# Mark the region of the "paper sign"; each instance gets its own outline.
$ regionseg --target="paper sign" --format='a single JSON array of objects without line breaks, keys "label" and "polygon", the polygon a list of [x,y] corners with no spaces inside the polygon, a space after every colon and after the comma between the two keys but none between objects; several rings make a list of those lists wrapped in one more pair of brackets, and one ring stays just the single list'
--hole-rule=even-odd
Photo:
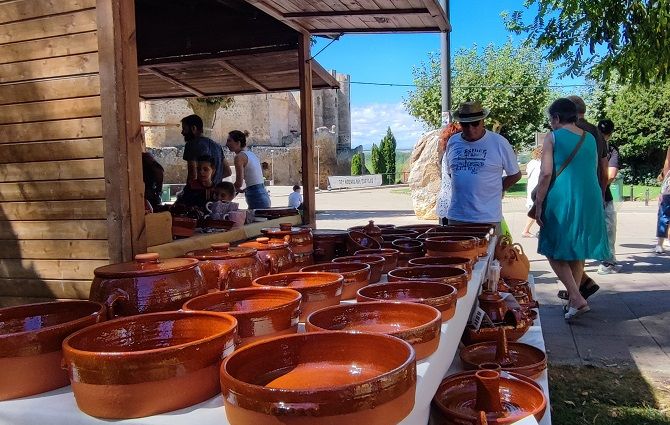
[{"label": "paper sign", "polygon": [[476,330],[480,330],[482,323],[492,327],[493,323],[486,313],[480,307],[476,307],[470,319],[470,323]]},{"label": "paper sign", "polygon": [[382,186],[382,174],[374,174],[372,175],[348,176],[328,176],[329,186],[334,189],[339,188],[366,187]]}]

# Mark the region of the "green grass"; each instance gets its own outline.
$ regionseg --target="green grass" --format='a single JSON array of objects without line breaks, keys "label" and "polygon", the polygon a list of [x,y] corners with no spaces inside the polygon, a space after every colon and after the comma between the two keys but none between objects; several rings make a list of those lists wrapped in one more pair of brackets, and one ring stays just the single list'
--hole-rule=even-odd
[{"label": "green grass", "polygon": [[661,391],[648,383],[635,369],[612,369],[555,365],[548,365],[552,415],[552,424],[557,425],[623,425],[627,424],[646,425],[669,425],[670,421],[668,414],[669,401],[666,392]]},{"label": "green grass", "polygon": [[526,177],[522,177],[519,181],[508,190],[505,194],[506,197],[526,197],[526,193],[527,179]]},{"label": "green grass", "polygon": [[394,194],[410,195],[411,193],[411,192],[410,188],[406,187],[405,188],[393,189],[390,192]]},{"label": "green grass", "polygon": [[[633,188],[633,192],[634,200],[641,201],[645,200],[645,191],[649,189],[649,198],[652,202],[657,199],[660,193],[660,186],[653,186],[635,185]],[[506,197],[526,197],[527,177],[523,177],[506,192]],[[631,185],[624,185],[623,188],[622,194],[625,200],[629,200],[630,196]]]}]

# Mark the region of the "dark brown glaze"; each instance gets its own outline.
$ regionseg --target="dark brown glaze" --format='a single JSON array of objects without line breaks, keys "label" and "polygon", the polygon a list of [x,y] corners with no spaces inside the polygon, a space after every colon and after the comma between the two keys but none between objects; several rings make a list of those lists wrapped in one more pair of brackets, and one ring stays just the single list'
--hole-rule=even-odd
[{"label": "dark brown glaze", "polygon": [[393,245],[393,241],[402,239],[407,240],[411,240],[415,237],[409,235],[403,234],[382,234],[382,238],[383,240],[382,244],[382,249],[397,249]]},{"label": "dark brown glaze", "polygon": [[418,233],[419,234],[425,233],[427,231],[431,229],[440,226],[437,224],[414,224],[412,225],[408,225],[396,226],[396,229],[401,229],[414,231]]},{"label": "dark brown glaze", "polygon": [[495,230],[495,226],[488,224],[479,224],[469,223],[471,224],[460,225],[456,225],[438,226],[428,231],[429,232],[464,232],[481,233],[485,233],[489,235],[493,235]]},{"label": "dark brown glaze", "polygon": [[466,271],[459,268],[444,266],[415,266],[411,267],[399,268],[387,273],[388,282],[412,280],[423,281],[429,281],[452,285],[457,289],[457,295],[459,299],[467,293],[468,276]]},{"label": "dark brown glaze", "polygon": [[[546,354],[542,351],[528,344],[511,342],[507,343],[506,356],[511,362],[502,361],[509,364],[501,365],[504,370],[521,374],[532,378],[536,378],[546,369],[547,365]],[[485,342],[468,346],[462,349],[459,354],[465,368],[469,370],[477,369],[480,364],[496,362],[501,355],[497,342]]]},{"label": "dark brown glaze", "polygon": [[261,276],[267,275],[269,271],[261,260],[255,248],[231,247],[229,243],[217,243],[211,245],[210,249],[187,252],[184,257],[199,259],[200,267],[209,290],[220,290],[249,287],[254,279]]},{"label": "dark brown glaze", "polygon": [[137,254],[133,262],[114,264],[100,267],[94,270],[95,277],[92,283],[89,296],[89,300],[106,304],[110,297],[117,297],[109,304],[113,316],[128,316],[153,312],[178,310],[185,301],[199,295],[205,294],[208,290],[197,260],[193,258],[179,258],[160,260],[158,253]]},{"label": "dark brown glaze", "polygon": [[298,291],[287,288],[263,287],[235,289],[203,295],[186,302],[182,309],[186,311],[205,311],[226,313],[236,318],[238,323],[238,334],[241,339],[240,344],[244,345],[261,339],[291,333],[296,333],[299,319],[301,295]]},{"label": "dark brown glaze", "polygon": [[472,273],[473,265],[474,264],[471,259],[463,257],[421,257],[410,260],[408,266],[423,266],[427,265],[436,266],[446,266],[460,268],[466,270],[469,279]]},{"label": "dark brown glaze", "polygon": [[314,262],[317,264],[331,261],[337,257],[347,255],[347,246],[348,232],[344,230],[316,229],[312,230],[314,243]]},{"label": "dark brown glaze", "polygon": [[67,374],[61,367],[62,355],[61,346],[64,339],[72,333],[85,327],[105,320],[106,310],[102,304],[89,301],[63,301],[23,305],[0,309],[0,369],[2,377],[0,381],[0,401],[33,395],[69,385]]},{"label": "dark brown glaze", "polygon": [[441,324],[441,312],[432,306],[415,303],[395,301],[373,301],[364,303],[350,304],[343,304],[322,309],[309,315],[305,323],[305,328],[308,332],[325,331],[349,331],[381,333],[397,337],[411,344],[416,352],[416,359],[421,360],[431,355],[437,348],[439,344]]},{"label": "dark brown glaze", "polygon": [[392,249],[381,248],[379,249],[369,249],[356,251],[354,255],[377,255],[382,256],[385,260],[384,264],[382,268],[382,274],[386,274],[389,271],[397,268],[397,264],[398,260],[399,252],[398,250]]},{"label": "dark brown glaze", "polygon": [[336,258],[331,262],[338,263],[362,263],[370,265],[371,269],[370,274],[369,283],[376,283],[381,280],[382,272],[386,261],[384,257],[379,255],[365,255],[357,254],[355,255]]},{"label": "dark brown glaze", "polygon": [[313,272],[291,272],[261,277],[255,280],[252,285],[255,287],[267,286],[289,288],[298,291],[302,295],[300,316],[299,320],[303,322],[311,312],[329,306],[339,304],[342,297],[342,288],[344,279],[342,275],[337,273]]},{"label": "dark brown glaze", "polygon": [[503,322],[505,313],[507,312],[508,308],[505,302],[498,292],[494,292],[485,290],[478,296],[479,306],[488,316],[492,322],[497,323]]},{"label": "dark brown glaze", "polygon": [[519,379],[506,372],[499,373],[492,370],[481,370],[474,372],[467,372],[451,375],[442,381],[433,400],[448,423],[477,423],[480,419],[480,411],[486,411],[486,419],[489,424],[511,424],[531,414],[539,421],[543,417],[546,407],[546,399],[541,389],[525,380]]},{"label": "dark brown glaze", "polygon": [[357,302],[382,301],[403,301],[429,305],[436,308],[441,312],[442,322],[446,322],[454,316],[457,302],[457,291],[455,287],[445,284],[427,281],[398,281],[387,283],[370,285],[360,289],[357,294]]},{"label": "dark brown glaze", "polygon": [[261,233],[273,240],[286,241],[288,238],[289,246],[294,255],[312,255],[314,248],[312,232],[310,228],[306,227],[294,227],[289,223],[281,223],[278,227],[261,229]]},{"label": "dark brown glaze", "polygon": [[365,234],[366,233],[355,231],[349,231],[347,241],[347,251],[349,255],[353,255],[357,251],[363,249],[377,249],[381,248],[381,243],[372,237]]},{"label": "dark brown glaze", "polygon": [[474,329],[471,325],[467,325],[464,332],[461,340],[466,345],[471,345],[476,343],[493,341],[497,340],[500,326],[504,328],[506,334],[506,338],[511,341],[515,341],[525,334],[531,325],[533,320],[526,315],[518,311],[508,310],[505,314],[505,318],[502,324],[494,327],[482,327],[478,330]]},{"label": "dark brown glaze", "polygon": [[478,247],[478,256],[484,256],[488,254],[489,237],[488,233],[482,232],[434,232],[432,233],[427,233],[420,235],[418,239],[423,240],[430,238],[437,237],[474,237],[477,239]]},{"label": "dark brown glaze", "polygon": [[240,349],[224,360],[221,368],[220,379],[227,419],[231,425],[272,424],[297,425],[301,424],[324,425],[337,423],[348,424],[383,425],[398,423],[410,413],[413,407],[416,388],[416,363],[414,351],[409,344],[399,339],[380,334],[337,332],[310,332],[302,334],[273,338]]},{"label": "dark brown glaze", "polygon": [[411,259],[415,258],[424,257],[424,246],[423,242],[417,240],[411,239],[395,239],[391,244],[393,248],[398,250],[399,254],[398,267],[406,267]]},{"label": "dark brown glaze", "polygon": [[398,235],[405,235],[410,238],[414,238],[420,234],[420,233],[413,230],[403,229],[399,229],[395,227],[382,227],[381,230],[382,235],[389,235],[393,234]]},{"label": "dark brown glaze", "polygon": [[216,376],[222,358],[231,353],[235,347],[237,322],[234,317],[221,313],[179,311],[147,314],[119,319],[91,326],[68,336],[63,343],[64,365],[67,369],[78,408],[85,413],[99,418],[116,419],[142,417],[183,408],[209,399],[220,391]]},{"label": "dark brown glaze", "polygon": [[476,262],[479,255],[479,239],[469,236],[439,236],[425,239],[424,243],[426,247],[426,256],[445,257],[455,257],[453,256],[469,258]]},{"label": "dark brown glaze", "polygon": [[294,271],[295,267],[294,257],[289,247],[288,242],[275,240],[271,240],[266,237],[259,237],[253,241],[245,242],[238,245],[241,247],[257,249],[259,256],[271,275],[272,274]]},{"label": "dark brown glaze", "polygon": [[356,297],[356,292],[361,288],[368,285],[370,282],[371,268],[369,264],[359,263],[333,263],[331,262],[304,267],[301,272],[318,272],[335,273],[339,274],[343,277],[342,296],[342,300],[353,299]]}]

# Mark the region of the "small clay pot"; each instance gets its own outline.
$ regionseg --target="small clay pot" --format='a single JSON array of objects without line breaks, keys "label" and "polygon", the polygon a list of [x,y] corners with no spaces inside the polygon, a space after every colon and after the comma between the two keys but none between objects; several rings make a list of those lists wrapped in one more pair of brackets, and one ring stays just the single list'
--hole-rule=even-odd
[{"label": "small clay pot", "polygon": [[363,255],[357,254],[357,255],[341,257],[337,258],[332,261],[334,263],[362,263],[370,265],[371,269],[370,274],[369,283],[378,283],[381,279],[382,272],[385,262],[385,258],[379,255]]},{"label": "small clay pot", "polygon": [[468,273],[468,280],[472,274],[473,262],[471,259],[463,257],[418,257],[420,258],[415,258],[409,261],[409,266],[424,266],[428,265],[435,266],[446,266],[460,268],[464,270]]},{"label": "small clay pot", "polygon": [[87,301],[62,301],[15,306],[0,309],[0,369],[2,376],[0,380],[0,400],[6,400],[34,395],[69,385],[69,380],[65,371],[61,368],[62,354],[62,341],[73,332],[99,322],[105,320],[106,309],[101,303]]},{"label": "small clay pot", "polygon": [[186,407],[206,400],[217,394],[220,388],[216,377],[222,358],[233,352],[235,346],[237,322],[234,317],[221,313],[179,311],[139,315],[101,323],[81,330],[67,337],[63,343],[64,365],[67,370],[78,407],[85,413],[99,418],[118,419],[143,417]]},{"label": "small clay pot", "polygon": [[303,322],[309,314],[313,311],[326,307],[339,304],[342,297],[342,287],[344,279],[341,274],[320,272],[291,272],[265,276],[256,279],[252,285],[255,287],[262,287],[267,286],[274,287],[289,288],[298,291],[302,296],[300,309],[301,309],[299,320]]},{"label": "small clay pot", "polygon": [[268,274],[268,270],[263,263],[254,248],[231,247],[229,243],[217,243],[211,245],[211,249],[206,249],[187,252],[184,257],[199,259],[200,267],[209,290],[220,290],[249,287],[254,279]]},{"label": "small clay pot", "polygon": [[445,284],[427,281],[398,281],[387,283],[370,285],[360,289],[357,294],[357,302],[382,301],[399,301],[410,302],[429,305],[436,308],[441,312],[442,322],[446,322],[454,316],[457,303],[457,291],[455,287]]},{"label": "small clay pot", "polygon": [[381,228],[375,224],[373,220],[369,220],[368,224],[364,226],[355,226],[348,229],[350,231],[356,231],[364,233],[370,237],[374,239],[381,244],[383,241],[381,235],[382,235]]},{"label": "small clay pot", "polygon": [[354,231],[349,231],[347,241],[347,251],[349,255],[353,255],[357,251],[363,249],[377,249],[381,248],[381,242],[378,241],[362,232]]},{"label": "small clay pot", "polygon": [[266,340],[240,349],[224,360],[220,373],[226,416],[231,425],[267,424],[309,425],[350,424],[381,425],[400,423],[413,409],[416,386],[416,364],[414,351],[408,343],[397,338],[379,334],[339,332],[310,332]]},{"label": "small clay pot", "polygon": [[414,236],[403,234],[382,234],[383,243],[381,244],[383,249],[397,249],[392,245],[393,241],[400,240],[413,240]]},{"label": "small clay pot", "polygon": [[393,248],[398,250],[399,254],[398,267],[407,267],[409,260],[414,258],[423,257],[424,253],[424,246],[423,242],[417,240],[405,239],[398,239],[392,242]]},{"label": "small clay pot", "polygon": [[323,331],[349,331],[379,333],[390,335],[404,340],[412,345],[416,351],[416,360],[421,360],[431,355],[437,348],[439,344],[441,325],[441,312],[433,307],[421,304],[396,301],[373,301],[363,303],[339,305],[322,309],[310,314],[305,323],[305,328],[308,332]]},{"label": "small clay pot", "polygon": [[457,296],[460,298],[466,295],[468,279],[466,271],[458,268],[445,266],[413,266],[415,267],[398,268],[388,273],[387,277],[389,282],[413,280],[422,281],[429,281],[452,285],[457,289]]},{"label": "small clay pot", "polygon": [[508,309],[505,302],[498,292],[494,292],[485,290],[478,296],[479,307],[486,313],[493,323],[500,323],[504,321],[504,316]]},{"label": "small clay pot", "polygon": [[336,273],[343,276],[342,299],[345,300],[356,298],[356,292],[361,288],[368,285],[370,282],[371,266],[363,263],[334,263],[330,262],[306,267],[300,270],[303,272],[317,272]]},{"label": "small clay pot", "polygon": [[89,300],[104,303],[114,294],[118,297],[110,303],[110,317],[121,316],[128,316],[163,311],[175,311],[181,308],[184,302],[194,297],[207,293],[208,287],[204,279],[197,260],[193,258],[174,258],[161,261],[157,253],[137,254],[133,262],[113,264],[100,267],[94,270],[95,277],[91,286]]},{"label": "small clay pot", "polygon": [[283,241],[271,240],[266,237],[259,237],[253,241],[245,242],[238,245],[241,247],[256,249],[261,260],[269,271],[270,274],[274,274],[287,272],[295,270],[294,257],[289,247],[288,242]]},{"label": "small clay pot", "polygon": [[238,334],[241,339],[240,346],[273,336],[296,333],[299,319],[301,295],[298,291],[289,288],[259,287],[236,289],[212,293],[197,297],[185,303],[183,307],[184,311],[205,311],[226,313],[236,318],[238,323]]},{"label": "small clay pot", "polygon": [[314,248],[314,262],[318,264],[332,261],[334,258],[347,255],[347,246],[348,232],[344,230],[312,229]]},{"label": "small clay pot", "polygon": [[443,236],[427,238],[424,242],[426,247],[426,256],[447,257],[463,257],[472,259],[472,261],[476,261],[479,255],[479,241],[477,238],[468,236]]},{"label": "small clay pot", "polygon": [[397,268],[397,266],[399,251],[394,249],[379,248],[381,249],[376,249],[362,250],[356,251],[354,255],[377,255],[382,256],[385,260],[382,269],[382,274],[386,274],[389,271]]},{"label": "small clay pot", "polygon": [[279,228],[265,228],[261,229],[261,233],[273,240],[284,241],[288,238],[289,246],[294,255],[312,255],[314,250],[313,238],[311,229],[307,227],[294,227],[289,223],[280,223]]}]

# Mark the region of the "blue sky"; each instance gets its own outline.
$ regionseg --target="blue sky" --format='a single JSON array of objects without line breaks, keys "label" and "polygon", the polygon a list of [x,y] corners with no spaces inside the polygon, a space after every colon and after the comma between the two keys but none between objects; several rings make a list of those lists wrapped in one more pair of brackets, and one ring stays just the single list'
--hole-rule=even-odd
[{"label": "blue sky", "polygon": [[[428,59],[428,52],[440,53],[440,39],[438,34],[372,34],[368,35],[345,35],[326,48],[315,58],[326,68],[351,75],[351,82],[365,82],[411,84],[413,67]],[[411,148],[425,129],[406,112],[401,102],[411,87],[394,87],[351,84],[352,146],[363,145],[366,149],[382,139],[389,125],[397,140],[398,148],[405,149]],[[452,56],[458,49],[491,44],[502,45],[510,36],[514,42],[520,42],[524,37],[510,34],[505,29],[500,13],[505,10],[510,11],[522,9],[523,0],[451,0],[451,21],[453,30],[451,34]],[[319,39],[312,49],[312,54],[317,54],[330,40]]]}]

